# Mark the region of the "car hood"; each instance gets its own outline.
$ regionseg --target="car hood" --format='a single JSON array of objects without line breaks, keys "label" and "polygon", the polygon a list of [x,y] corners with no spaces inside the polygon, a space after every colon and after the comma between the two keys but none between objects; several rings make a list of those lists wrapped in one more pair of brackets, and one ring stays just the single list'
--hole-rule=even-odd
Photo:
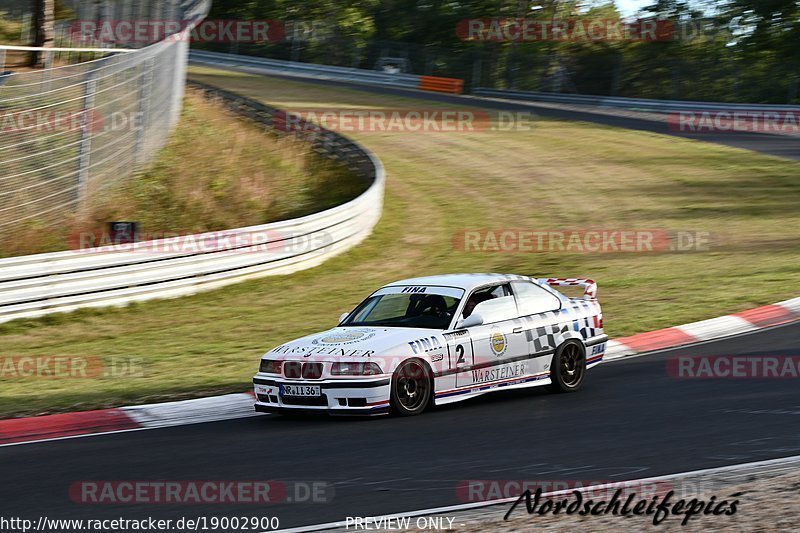
[{"label": "car hood", "polygon": [[413,347],[418,340],[436,337],[438,341],[441,337],[442,330],[415,328],[353,327],[337,327],[332,329],[297,339],[279,346],[269,351],[265,356],[275,356],[275,359],[287,360],[294,359],[329,359],[333,357],[364,358],[389,355],[396,356],[416,353]]}]

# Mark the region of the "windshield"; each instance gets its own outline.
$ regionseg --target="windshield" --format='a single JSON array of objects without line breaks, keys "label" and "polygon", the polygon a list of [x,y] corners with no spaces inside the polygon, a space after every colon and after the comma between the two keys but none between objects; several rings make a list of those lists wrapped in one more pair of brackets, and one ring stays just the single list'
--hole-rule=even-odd
[{"label": "windshield", "polygon": [[460,301],[464,293],[461,289],[425,286],[409,287],[389,287],[379,290],[359,305],[340,325],[347,326],[370,326],[403,327],[434,329],[446,329],[450,324]]}]

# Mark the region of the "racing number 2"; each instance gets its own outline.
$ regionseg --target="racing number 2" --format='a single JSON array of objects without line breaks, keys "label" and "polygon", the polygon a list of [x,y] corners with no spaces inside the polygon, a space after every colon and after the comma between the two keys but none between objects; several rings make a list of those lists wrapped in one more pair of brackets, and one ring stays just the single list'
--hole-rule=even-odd
[{"label": "racing number 2", "polygon": [[474,360],[472,345],[471,340],[468,334],[459,334],[457,339],[455,338],[448,338],[448,361],[452,368],[461,367],[469,363],[471,358]]},{"label": "racing number 2", "polygon": [[458,357],[457,358],[456,365],[459,365],[465,363],[465,355],[464,357],[465,351],[463,345],[460,344],[456,346],[455,350]]}]

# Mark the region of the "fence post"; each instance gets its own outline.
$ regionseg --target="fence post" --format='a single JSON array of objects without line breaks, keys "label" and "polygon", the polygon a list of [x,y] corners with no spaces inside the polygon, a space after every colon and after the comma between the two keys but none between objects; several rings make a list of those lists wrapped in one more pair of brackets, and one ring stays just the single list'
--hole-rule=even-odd
[{"label": "fence post", "polygon": [[43,56],[43,67],[41,80],[40,91],[43,92],[49,91],[50,87],[50,81],[51,69],[53,62],[53,58],[54,52],[45,50],[40,52]]},{"label": "fence post", "polygon": [[90,170],[91,155],[92,119],[92,110],[96,89],[95,69],[93,68],[87,72],[82,103],[81,130],[80,134],[77,181],[76,186],[78,208],[82,207],[85,202],[88,191],[88,185]]},{"label": "fence post", "polygon": [[20,40],[23,45],[26,45],[30,43],[30,39],[32,20],[32,14],[30,13],[23,14],[21,26],[20,31]]},{"label": "fence post", "polygon": [[167,132],[170,132],[179,120],[183,102],[185,78],[186,76],[186,65],[188,58],[188,50],[189,46],[186,40],[181,39],[172,44],[174,49],[175,59],[168,97],[170,99]]},{"label": "fence post", "polygon": [[136,142],[134,156],[135,163],[138,164],[142,162],[143,158],[144,143],[145,135],[150,118],[150,104],[154,65],[154,58],[148,58],[143,65],[143,74],[140,81],[139,92],[139,103],[138,110],[140,114],[140,126],[137,130],[136,135]]}]

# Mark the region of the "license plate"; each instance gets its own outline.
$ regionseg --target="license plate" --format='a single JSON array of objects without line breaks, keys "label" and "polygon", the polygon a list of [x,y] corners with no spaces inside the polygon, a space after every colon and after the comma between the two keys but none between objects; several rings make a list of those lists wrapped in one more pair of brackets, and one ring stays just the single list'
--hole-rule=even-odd
[{"label": "license plate", "polygon": [[310,397],[317,397],[321,396],[321,387],[318,385],[303,385],[281,384],[280,387],[280,395],[283,396]]}]

